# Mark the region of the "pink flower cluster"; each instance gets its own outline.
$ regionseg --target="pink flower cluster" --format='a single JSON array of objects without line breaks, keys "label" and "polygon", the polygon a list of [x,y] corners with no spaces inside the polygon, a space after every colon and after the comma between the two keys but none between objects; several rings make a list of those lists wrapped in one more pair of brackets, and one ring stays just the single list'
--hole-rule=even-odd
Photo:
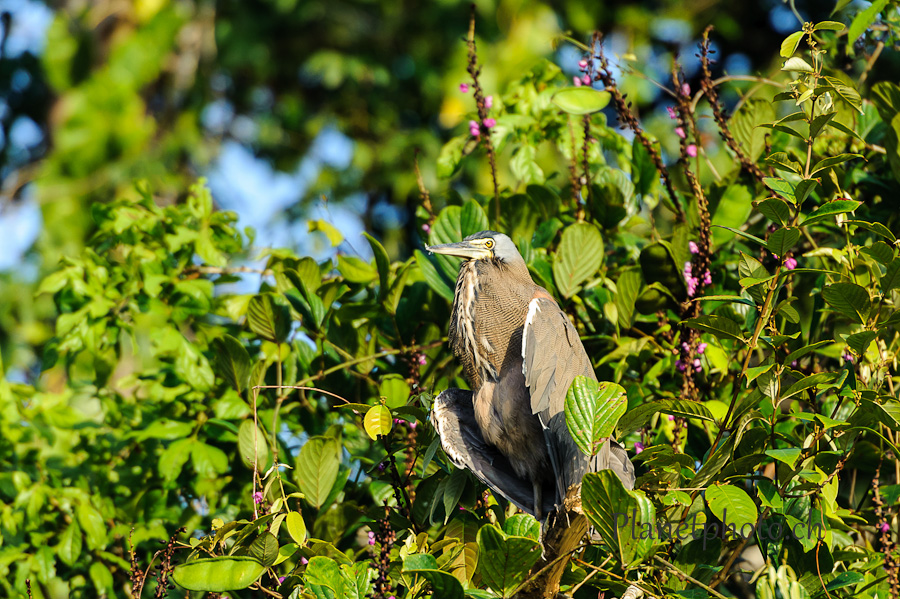
[{"label": "pink flower cluster", "polygon": [[[483,123],[479,124],[478,121],[472,120],[469,121],[469,127],[470,135],[477,138],[480,137],[482,124],[486,129],[490,129],[496,126],[496,120],[493,118],[485,118]],[[491,109],[493,105],[493,95],[489,95],[485,97],[484,102],[486,108]],[[460,83],[459,88],[462,93],[468,93],[469,89],[469,85],[466,83]]]},{"label": "pink flower cluster", "polygon": [[855,362],[855,358],[853,354],[847,351],[844,351],[842,355],[842,359],[847,363],[852,364]]},{"label": "pink flower cluster", "polygon": [[[687,342],[683,342],[681,346],[681,358],[677,359],[675,364],[677,369],[681,372],[685,372],[688,368],[687,357],[690,353],[690,346]],[[696,373],[702,370],[702,360],[698,357],[692,361],[690,365]],[[707,347],[707,344],[701,342],[697,348],[697,354],[702,355]]]},{"label": "pink flower cluster", "polygon": [[710,270],[705,270],[701,279],[692,275],[692,267],[691,262],[685,262],[683,272],[687,285],[688,297],[694,297],[699,286],[708,286],[712,283]]},{"label": "pink flower cluster", "polygon": [[586,86],[591,86],[592,83],[590,75],[587,72],[589,64],[587,59],[583,59],[578,62],[579,68],[582,72],[582,75],[573,76],[573,83],[575,87]]},{"label": "pink flower cluster", "polygon": [[[687,156],[696,157],[698,153],[698,147],[694,144],[689,144],[686,149]],[[686,139],[686,132],[682,126],[677,126],[674,130],[675,134],[681,139]],[[666,108],[670,119],[677,119],[678,115],[674,107],[670,106]],[[690,89],[689,85],[685,83],[682,87],[683,94],[687,96],[690,95]]]},{"label": "pink flower cluster", "polygon": [[375,533],[373,531],[369,531],[368,534],[368,544],[373,547],[376,543],[375,537]]},{"label": "pink flower cluster", "polygon": [[409,429],[415,430],[417,425],[417,421],[408,421],[401,419],[396,418],[394,419],[393,420],[393,424],[398,425],[402,424],[406,424],[411,428]]},{"label": "pink flower cluster", "polygon": [[634,445],[636,455],[642,452],[646,448],[643,443],[637,441]]}]

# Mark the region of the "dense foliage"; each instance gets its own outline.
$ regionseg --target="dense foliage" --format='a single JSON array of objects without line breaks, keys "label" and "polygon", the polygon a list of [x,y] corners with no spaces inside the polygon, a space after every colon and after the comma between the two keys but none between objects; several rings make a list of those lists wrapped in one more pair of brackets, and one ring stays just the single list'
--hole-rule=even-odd
[{"label": "dense foliage", "polygon": [[[487,228],[507,232],[517,244],[535,280],[553,294],[576,323],[600,380],[621,386],[628,408],[575,388],[572,399],[590,404],[597,420],[571,423],[590,442],[590,426],[612,418],[638,469],[637,491],[626,491],[609,472],[585,477],[582,509],[599,535],[573,557],[561,590],[581,598],[636,585],[652,596],[897,597],[900,402],[897,396],[900,205],[900,86],[870,77],[877,54],[897,43],[897,9],[878,2],[852,19],[805,24],[781,43],[782,71],[749,82],[732,117],[725,115],[716,97],[733,81],[712,79],[704,44],[702,74],[692,88],[675,65],[668,81],[669,132],[658,140],[643,130],[601,49],[599,35],[578,48],[587,57],[577,85],[553,63],[536,60],[502,93],[483,89],[474,40],[469,38],[468,128],[445,144],[434,166],[443,183],[440,189],[418,188],[416,227],[425,243],[446,243]],[[179,203],[140,182],[111,201],[91,202],[89,247],[66,258],[40,283],[38,301],[52,300],[56,315],[52,336],[40,349],[43,373],[37,385],[0,380],[0,534],[0,582],[5,594],[44,597],[163,594],[168,583],[238,596],[329,597],[507,597],[524,587],[540,557],[538,523],[491,497],[473,477],[449,464],[427,419],[433,395],[465,382],[445,338],[458,261],[421,251],[394,261],[376,237],[368,236],[372,262],[342,251],[329,261],[271,249],[260,273],[242,265],[254,240],[235,229],[235,215],[217,210],[202,181]],[[489,185],[463,194],[454,183],[465,169],[487,172]],[[879,51],[841,70],[858,37]],[[761,557],[751,576],[731,575],[755,545]],[[610,100],[630,137],[622,137],[601,111]],[[345,241],[333,224],[314,222],[334,247]],[[124,177],[132,171],[104,171],[98,156],[96,176]],[[97,80],[95,93],[121,93]],[[134,86],[150,80],[134,70]]]}]

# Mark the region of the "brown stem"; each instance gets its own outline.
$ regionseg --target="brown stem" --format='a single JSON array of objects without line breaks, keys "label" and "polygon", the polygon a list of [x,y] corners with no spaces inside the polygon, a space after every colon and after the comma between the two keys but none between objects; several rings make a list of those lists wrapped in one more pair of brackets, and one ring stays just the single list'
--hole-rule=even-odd
[{"label": "brown stem", "polygon": [[467,43],[468,53],[467,71],[472,79],[475,99],[479,120],[480,137],[488,155],[490,166],[494,191],[495,211],[495,225],[499,227],[500,217],[500,207],[499,188],[495,152],[491,140],[490,129],[484,124],[488,116],[487,108],[483,91],[478,79],[481,71],[477,64],[477,54],[475,38],[475,26],[476,6],[473,2],[471,9],[471,13]]}]

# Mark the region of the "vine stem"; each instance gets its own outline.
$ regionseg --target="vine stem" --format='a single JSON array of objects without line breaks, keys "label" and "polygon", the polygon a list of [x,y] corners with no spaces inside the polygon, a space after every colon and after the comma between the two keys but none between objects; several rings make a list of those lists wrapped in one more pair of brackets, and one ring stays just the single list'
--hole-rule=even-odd
[{"label": "vine stem", "polygon": [[725,596],[679,569],[674,565],[657,555],[653,555],[654,559],[655,560],[673,571],[679,576],[697,585],[720,599],[726,599]]}]

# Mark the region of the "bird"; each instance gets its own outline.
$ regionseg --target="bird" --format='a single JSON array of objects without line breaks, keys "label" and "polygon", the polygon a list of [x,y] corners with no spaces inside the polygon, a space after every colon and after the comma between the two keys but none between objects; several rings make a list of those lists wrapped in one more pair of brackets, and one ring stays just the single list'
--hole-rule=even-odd
[{"label": "bird", "polygon": [[425,247],[429,252],[463,258],[457,277],[448,336],[450,347],[462,366],[471,390],[447,389],[436,397],[431,417],[448,458],[458,467],[470,469],[487,486],[541,521],[562,503],[570,489],[579,483],[586,472],[609,468],[617,474],[626,488],[634,489],[634,470],[624,448],[611,438],[593,458],[580,451],[565,423],[564,405],[566,394],[575,377],[581,375],[597,380],[590,359],[573,324],[550,293],[533,281],[525,262],[513,241],[505,234],[490,230],[472,234],[461,241]]}]

